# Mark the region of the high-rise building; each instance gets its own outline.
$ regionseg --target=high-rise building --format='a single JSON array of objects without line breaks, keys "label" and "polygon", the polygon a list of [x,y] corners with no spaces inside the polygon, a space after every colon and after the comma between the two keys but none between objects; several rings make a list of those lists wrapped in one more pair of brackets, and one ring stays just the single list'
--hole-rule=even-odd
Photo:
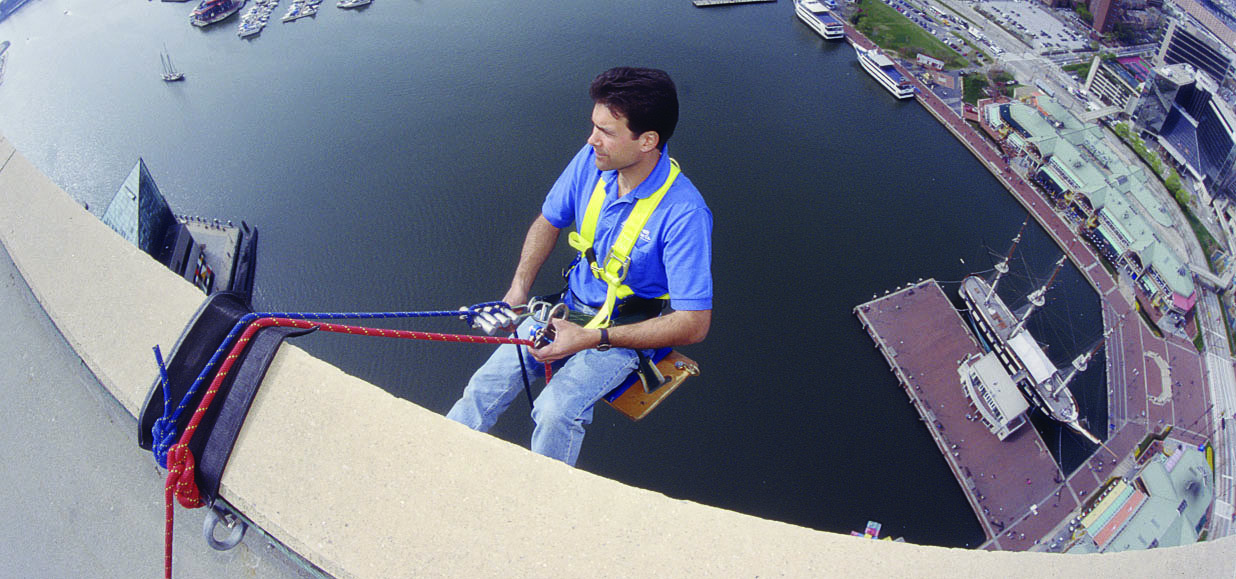
[{"label": "high-rise building", "polygon": [[1139,57],[1102,58],[1095,56],[1084,87],[1087,93],[1097,96],[1109,105],[1120,107],[1128,114],[1132,115],[1143,90],[1143,86],[1151,75],[1151,71],[1146,63]]},{"label": "high-rise building", "polygon": [[1174,21],[1170,24],[1161,46],[1158,58],[1160,64],[1173,64],[1186,63],[1207,74],[1221,85],[1230,82],[1234,76],[1232,52],[1225,44],[1203,29],[1193,25],[1186,19]]},{"label": "high-rise building", "polygon": [[168,232],[177,229],[177,220],[147,169],[144,160],[140,159],[113,198],[102,217],[102,221],[138,248],[155,258],[159,258],[168,251],[169,238]]},{"label": "high-rise building", "polygon": [[1094,30],[1100,33],[1107,32],[1113,19],[1112,13],[1116,3],[1112,0],[1090,0],[1089,9],[1093,17],[1093,22],[1092,26]]},{"label": "high-rise building", "polygon": [[1178,93],[1181,87],[1195,83],[1196,71],[1190,64],[1181,63],[1172,65],[1165,65],[1155,68],[1145,83],[1139,101],[1131,117],[1137,127],[1141,130],[1156,134],[1160,133],[1168,115],[1174,105]]},{"label": "high-rise building", "polygon": [[1159,133],[1159,142],[1177,163],[1186,166],[1196,181],[1203,183],[1211,196],[1220,195],[1232,196],[1236,191],[1231,187],[1236,181],[1236,121],[1232,109],[1215,95],[1217,87],[1207,75],[1198,75],[1196,82],[1181,86],[1176,95],[1173,106],[1164,121]]},{"label": "high-rise building", "polygon": [[242,221],[240,228],[228,223],[175,215],[140,158],[106,209],[102,221],[134,245],[208,294],[216,290],[237,291],[247,302],[252,292],[258,231]]}]

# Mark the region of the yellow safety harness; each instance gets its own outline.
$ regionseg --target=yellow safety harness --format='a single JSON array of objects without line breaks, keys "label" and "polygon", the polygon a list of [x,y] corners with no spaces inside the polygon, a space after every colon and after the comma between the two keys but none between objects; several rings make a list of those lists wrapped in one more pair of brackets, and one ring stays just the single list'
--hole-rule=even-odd
[{"label": "yellow safety harness", "polygon": [[[580,261],[587,263],[593,275],[608,285],[605,301],[594,317],[584,327],[590,329],[609,327],[616,302],[634,294],[633,290],[624,283],[629,271],[631,251],[648,220],[681,171],[677,162],[671,158],[670,172],[664,183],[652,195],[636,201],[605,259],[599,263],[595,257],[594,245],[597,224],[606,195],[604,180],[599,178],[586,208],[584,219],[578,226],[578,232],[571,232],[568,237],[569,244],[580,253]],[[670,295],[666,294],[657,299],[668,299]]]}]

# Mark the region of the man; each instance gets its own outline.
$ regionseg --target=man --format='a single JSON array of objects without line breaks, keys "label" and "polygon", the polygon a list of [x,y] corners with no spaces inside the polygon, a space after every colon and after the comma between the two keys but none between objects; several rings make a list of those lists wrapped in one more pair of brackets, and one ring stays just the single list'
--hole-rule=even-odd
[{"label": "man", "polygon": [[[589,89],[594,104],[591,135],[551,189],[525,239],[516,272],[503,301],[513,306],[526,304],[534,280],[556,244],[560,230],[574,223],[579,232],[571,235],[572,245],[582,252],[570,272],[562,300],[572,312],[572,320],[552,319],[553,342],[530,351],[522,366],[541,376],[544,362],[554,363],[552,378],[533,404],[532,450],[574,466],[596,402],[620,384],[638,367],[640,352],[648,356],[653,349],[697,343],[706,337],[711,321],[712,282],[710,269],[712,216],[700,193],[669,158],[667,145],[678,119],[677,91],[670,77],[661,70],[619,67],[598,75]],[[501,345],[472,378],[447,417],[486,432],[525,386],[516,347]],[[531,339],[532,320],[527,320],[516,330],[519,338]],[[629,263],[621,257],[625,226]],[[660,315],[666,300],[673,311]],[[647,219],[640,229],[636,219]]]}]

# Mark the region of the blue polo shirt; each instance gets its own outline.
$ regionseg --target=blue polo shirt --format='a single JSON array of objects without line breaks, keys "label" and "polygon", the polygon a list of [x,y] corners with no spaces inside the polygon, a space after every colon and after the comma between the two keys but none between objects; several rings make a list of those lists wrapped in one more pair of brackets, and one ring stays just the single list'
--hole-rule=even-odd
[{"label": "blue polo shirt", "polygon": [[[654,298],[669,294],[671,307],[676,310],[710,310],[712,306],[711,250],[712,214],[699,192],[686,176],[680,173],[649,219],[632,250],[630,270],[625,281],[637,297]],[[635,201],[649,196],[662,186],[670,171],[668,148],[664,149],[660,160],[647,179],[626,196],[618,198],[617,171],[598,171],[593,148],[587,144],[575,156],[551,189],[542,206],[542,215],[555,227],[563,229],[581,222],[598,179],[605,180],[606,197],[598,220],[594,247],[599,263],[607,255]],[[585,263],[569,272],[568,285],[579,300],[593,307],[602,306],[606,295],[607,285],[592,274]]]}]

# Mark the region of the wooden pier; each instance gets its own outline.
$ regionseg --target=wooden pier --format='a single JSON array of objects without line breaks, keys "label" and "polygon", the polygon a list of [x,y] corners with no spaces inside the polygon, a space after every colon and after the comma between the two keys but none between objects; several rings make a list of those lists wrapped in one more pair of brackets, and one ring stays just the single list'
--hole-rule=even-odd
[{"label": "wooden pier", "polygon": [[706,7],[724,5],[759,3],[774,2],[777,0],[692,0],[692,3],[697,7]]},{"label": "wooden pier", "polygon": [[855,307],[854,311],[918,411],[969,502],[987,536],[987,548],[999,550],[1029,550],[1079,505],[1075,497],[1065,484],[1065,478],[1036,430],[1028,423],[1001,442],[977,419],[977,410],[964,394],[957,369],[962,358],[982,351],[961,316],[936,280],[925,280]]}]

